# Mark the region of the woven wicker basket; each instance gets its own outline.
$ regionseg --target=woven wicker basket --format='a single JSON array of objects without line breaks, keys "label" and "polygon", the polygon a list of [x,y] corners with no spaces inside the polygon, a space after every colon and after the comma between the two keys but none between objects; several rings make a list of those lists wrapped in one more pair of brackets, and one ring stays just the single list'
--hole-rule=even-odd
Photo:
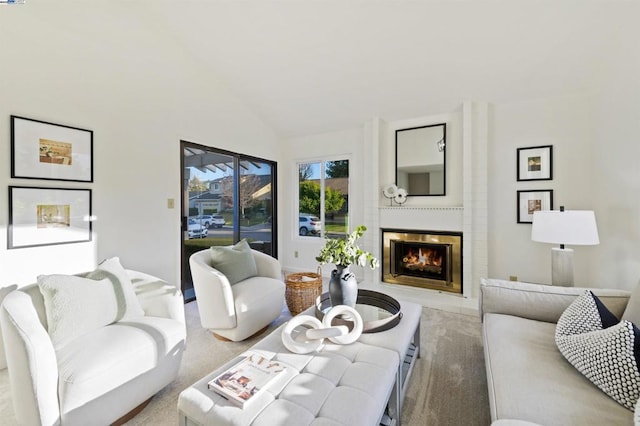
[{"label": "woven wicker basket", "polygon": [[286,284],[286,288],[285,295],[287,306],[292,315],[296,315],[314,304],[317,297],[321,295],[322,291],[322,278],[319,267],[317,273],[307,272],[294,273],[287,275],[285,280]]}]

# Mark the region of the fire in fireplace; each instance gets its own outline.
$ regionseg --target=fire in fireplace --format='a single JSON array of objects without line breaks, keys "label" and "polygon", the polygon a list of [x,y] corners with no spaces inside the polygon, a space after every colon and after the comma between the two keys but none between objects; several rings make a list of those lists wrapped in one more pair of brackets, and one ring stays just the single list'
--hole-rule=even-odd
[{"label": "fire in fireplace", "polygon": [[409,275],[445,281],[450,281],[451,278],[450,269],[451,244],[431,243],[427,243],[399,240],[391,240],[391,251],[393,259],[391,267],[391,273],[396,276],[401,275]]},{"label": "fire in fireplace", "polygon": [[413,286],[441,290],[462,294],[461,247],[463,238],[461,233],[430,231],[402,230],[396,230],[382,229],[382,250],[383,254],[382,271],[382,280],[387,283]]}]

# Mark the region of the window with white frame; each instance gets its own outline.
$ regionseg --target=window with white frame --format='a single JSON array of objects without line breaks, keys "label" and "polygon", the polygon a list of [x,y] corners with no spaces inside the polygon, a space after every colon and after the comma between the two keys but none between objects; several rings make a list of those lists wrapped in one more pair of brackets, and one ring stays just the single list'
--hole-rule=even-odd
[{"label": "window with white frame", "polygon": [[303,237],[328,237],[332,238],[344,236],[348,233],[349,199],[349,159],[343,158],[331,159],[298,162],[298,211],[299,215],[298,234]]}]

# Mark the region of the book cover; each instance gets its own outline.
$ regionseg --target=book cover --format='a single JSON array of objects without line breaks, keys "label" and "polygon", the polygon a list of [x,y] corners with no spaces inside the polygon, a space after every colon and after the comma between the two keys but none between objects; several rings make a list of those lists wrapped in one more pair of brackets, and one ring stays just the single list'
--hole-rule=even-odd
[{"label": "book cover", "polygon": [[253,398],[269,383],[280,373],[285,370],[285,366],[277,362],[269,360],[257,354],[250,354],[228,369],[213,379],[208,383],[208,387],[236,405],[242,406]]}]

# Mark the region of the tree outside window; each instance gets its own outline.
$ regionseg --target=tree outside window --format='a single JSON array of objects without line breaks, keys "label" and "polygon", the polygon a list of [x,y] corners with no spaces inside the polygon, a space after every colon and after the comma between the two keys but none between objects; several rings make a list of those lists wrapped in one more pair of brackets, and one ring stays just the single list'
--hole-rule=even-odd
[{"label": "tree outside window", "polygon": [[[298,164],[299,194],[298,202],[300,219],[299,234],[305,236],[315,236],[338,237],[348,234],[348,222],[349,160],[343,159],[339,160],[331,160],[308,163],[302,163]],[[319,232],[315,232],[312,226],[308,225],[309,218],[316,218],[322,223]]]}]

